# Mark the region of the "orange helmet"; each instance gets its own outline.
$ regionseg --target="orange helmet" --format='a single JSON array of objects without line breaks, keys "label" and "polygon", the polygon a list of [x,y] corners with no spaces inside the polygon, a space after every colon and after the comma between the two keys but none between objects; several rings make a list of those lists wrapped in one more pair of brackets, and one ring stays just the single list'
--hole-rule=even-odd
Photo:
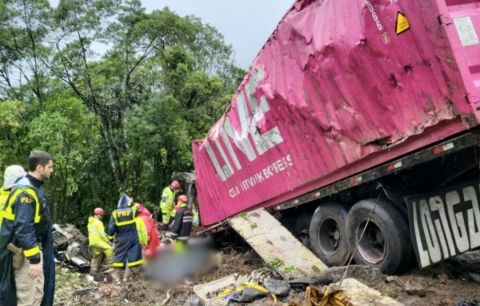
[{"label": "orange helmet", "polygon": [[173,190],[177,190],[180,189],[181,186],[179,182],[175,180],[171,183],[171,187]]},{"label": "orange helmet", "polygon": [[98,207],[94,209],[94,215],[103,216],[105,215],[105,213],[103,209],[102,208],[98,208]]},{"label": "orange helmet", "polygon": [[185,195],[180,195],[177,200],[177,202],[182,203],[186,203],[187,201],[187,196]]}]

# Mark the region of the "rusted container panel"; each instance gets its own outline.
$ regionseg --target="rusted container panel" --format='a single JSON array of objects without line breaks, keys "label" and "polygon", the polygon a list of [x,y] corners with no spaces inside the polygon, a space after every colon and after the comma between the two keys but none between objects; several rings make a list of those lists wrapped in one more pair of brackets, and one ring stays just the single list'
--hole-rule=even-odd
[{"label": "rusted container panel", "polygon": [[207,137],[193,143],[193,149],[199,202],[203,224],[209,225],[252,207],[267,207],[344,178],[462,131],[477,124],[480,106],[480,0],[335,0],[315,1],[299,0],[292,6],[256,58],[231,103],[231,107],[211,129]]}]

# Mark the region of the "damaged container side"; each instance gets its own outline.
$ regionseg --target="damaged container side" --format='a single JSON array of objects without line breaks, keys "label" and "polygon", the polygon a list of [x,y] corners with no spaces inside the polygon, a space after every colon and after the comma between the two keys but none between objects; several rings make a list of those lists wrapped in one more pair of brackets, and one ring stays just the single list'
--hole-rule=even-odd
[{"label": "damaged container side", "polygon": [[480,32],[480,1],[464,0],[427,0],[417,1],[395,0],[357,0],[315,1],[299,0],[292,6],[256,58],[231,103],[230,108],[212,128],[206,138],[193,143],[193,150],[201,217],[203,225],[209,225],[251,208],[271,206],[342,179],[460,132],[477,124],[480,69],[480,46],[478,39]]}]

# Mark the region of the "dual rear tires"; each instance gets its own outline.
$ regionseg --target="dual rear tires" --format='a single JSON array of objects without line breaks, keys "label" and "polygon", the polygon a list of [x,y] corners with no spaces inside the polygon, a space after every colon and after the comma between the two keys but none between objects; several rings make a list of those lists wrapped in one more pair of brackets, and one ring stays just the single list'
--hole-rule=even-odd
[{"label": "dual rear tires", "polygon": [[408,225],[404,217],[394,205],[384,200],[369,199],[360,201],[348,210],[347,206],[337,203],[325,203],[320,205],[313,215],[309,231],[311,247],[315,254],[326,264],[330,266],[341,266],[347,263],[352,253],[356,250],[353,257],[356,264],[372,266],[378,268],[384,273],[391,274],[401,272],[407,268],[411,262],[414,254],[410,238]]}]

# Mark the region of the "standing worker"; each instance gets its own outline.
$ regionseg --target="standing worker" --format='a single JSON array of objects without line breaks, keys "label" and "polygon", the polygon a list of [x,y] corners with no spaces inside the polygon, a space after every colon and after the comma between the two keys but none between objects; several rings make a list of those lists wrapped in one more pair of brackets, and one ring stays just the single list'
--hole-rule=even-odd
[{"label": "standing worker", "polygon": [[162,222],[164,225],[168,225],[175,214],[174,206],[175,202],[176,195],[181,186],[178,181],[175,180],[168,186],[163,189],[160,205],[160,209],[162,214]]},{"label": "standing worker", "polygon": [[189,238],[192,230],[193,216],[192,211],[188,208],[187,203],[187,197],[184,195],[180,195],[178,198],[178,203],[175,209],[175,217],[172,226],[172,236],[175,240],[175,250],[182,251],[185,247]]},{"label": "standing worker", "polygon": [[90,274],[96,278],[103,261],[105,261],[105,265],[110,266],[113,255],[113,251],[112,247],[109,243],[109,240],[105,232],[104,225],[102,219],[105,214],[104,210],[101,208],[95,208],[92,216],[89,217],[88,222],[88,234],[89,244],[92,254],[92,259],[90,269]]},{"label": "standing worker", "polygon": [[55,285],[55,268],[53,252],[53,243],[51,219],[47,203],[46,195],[42,187],[44,180],[48,179],[53,172],[53,162],[50,154],[40,151],[32,151],[28,160],[29,173],[14,185],[2,212],[3,218],[0,236],[0,305],[20,305],[49,306],[53,305]]},{"label": "standing worker", "polygon": [[13,187],[15,182],[20,178],[26,175],[25,171],[22,166],[16,165],[11,165],[6,168],[4,174],[4,179],[3,186],[0,190],[0,228],[1,226],[3,217],[1,212],[4,208],[4,204],[5,204],[8,198],[10,192]]},{"label": "standing worker", "polygon": [[[113,261],[112,267],[121,269],[135,267],[143,264],[142,248],[140,242],[139,233],[137,229],[137,222],[135,220],[139,213],[138,205],[133,205],[133,200],[126,195],[122,195],[118,203],[117,209],[113,211],[108,228],[108,234],[110,238],[115,238],[114,260]],[[126,275],[124,273],[123,277],[125,282]]]}]

